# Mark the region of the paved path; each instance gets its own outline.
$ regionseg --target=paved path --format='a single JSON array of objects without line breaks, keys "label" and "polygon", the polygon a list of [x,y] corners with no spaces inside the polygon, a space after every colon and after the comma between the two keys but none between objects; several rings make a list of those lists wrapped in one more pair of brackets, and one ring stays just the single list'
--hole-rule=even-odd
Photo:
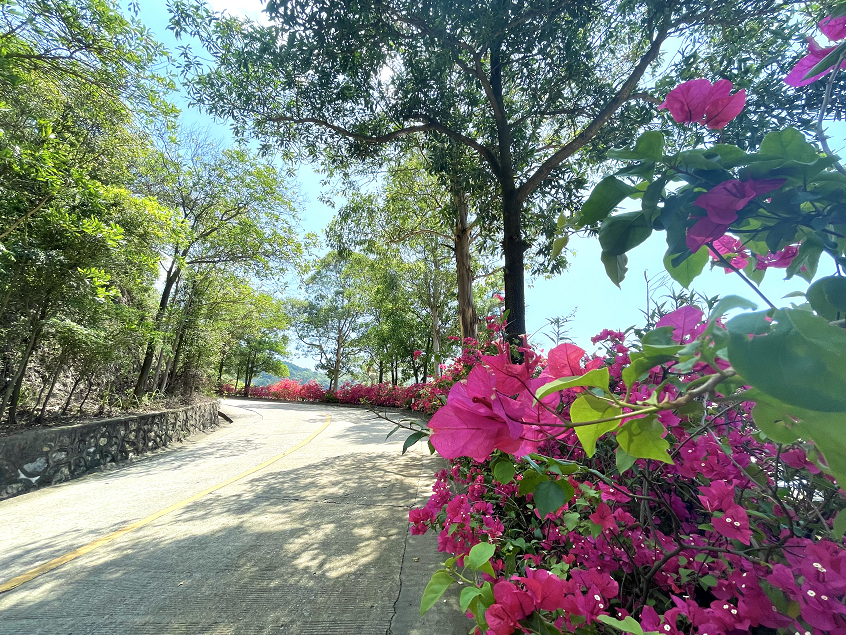
[{"label": "paved path", "polygon": [[97,474],[0,502],[0,584],[60,556],[246,472],[300,444],[329,421],[329,425],[310,442],[276,462],[162,516],[12,590],[0,594],[0,635],[98,635],[243,634],[454,635],[467,632],[468,624],[452,602],[440,603],[421,621],[418,606],[423,587],[441,559],[430,536],[414,537],[407,533],[407,510],[427,498],[437,463],[421,446],[400,457],[402,433],[383,441],[391,426],[363,410],[227,399],[226,408],[234,423],[114,470]]}]

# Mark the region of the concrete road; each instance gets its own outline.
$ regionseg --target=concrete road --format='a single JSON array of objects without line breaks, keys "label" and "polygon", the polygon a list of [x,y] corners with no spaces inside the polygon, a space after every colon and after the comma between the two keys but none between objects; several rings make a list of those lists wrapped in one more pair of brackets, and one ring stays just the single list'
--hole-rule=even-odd
[{"label": "concrete road", "polygon": [[[391,426],[364,410],[335,408],[318,405],[226,400],[224,409],[235,422],[119,468],[0,502],[0,584],[169,507],[175,509],[9,591],[0,594],[0,635],[334,634],[363,635],[458,635],[470,628],[453,599],[441,602],[421,620],[418,602],[429,576],[444,558],[436,552],[433,536],[408,536],[407,510],[427,499],[438,462],[421,446],[400,457],[403,433],[384,440]],[[307,441],[271,465],[261,465]]]}]

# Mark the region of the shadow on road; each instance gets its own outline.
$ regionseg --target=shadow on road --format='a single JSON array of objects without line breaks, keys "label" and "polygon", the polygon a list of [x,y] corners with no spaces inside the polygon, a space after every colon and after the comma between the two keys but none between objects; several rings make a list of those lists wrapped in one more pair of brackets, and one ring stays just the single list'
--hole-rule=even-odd
[{"label": "shadow on road", "polygon": [[[348,452],[314,461],[296,454],[258,474],[215,493],[0,597],[3,635],[50,633],[82,635],[268,633],[385,635],[399,594],[399,576],[407,528],[407,511],[418,496],[418,482],[435,472],[437,461],[418,454],[399,457],[399,443],[395,454]],[[341,433],[352,442],[372,445],[384,433],[375,425],[358,428],[358,417],[371,416],[366,412],[348,417],[353,425]],[[154,459],[178,463],[191,457],[184,451]]]}]

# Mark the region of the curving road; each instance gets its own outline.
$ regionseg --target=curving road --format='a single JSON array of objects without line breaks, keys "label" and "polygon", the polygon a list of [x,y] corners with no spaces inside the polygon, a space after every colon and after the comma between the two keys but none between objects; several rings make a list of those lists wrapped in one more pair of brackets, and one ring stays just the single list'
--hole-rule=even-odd
[{"label": "curving road", "polygon": [[[432,536],[408,536],[407,510],[426,500],[438,462],[420,445],[400,457],[403,433],[384,439],[391,426],[365,410],[227,399],[223,408],[235,422],[124,466],[0,502],[0,584],[28,573],[41,574],[0,595],[0,635],[92,635],[249,634],[448,635],[466,633],[470,624],[451,601],[441,603],[420,620],[418,606],[423,587],[440,560]],[[37,567],[105,537],[111,538],[69,562],[43,573]],[[135,524],[136,528],[112,537],[113,532]]]}]

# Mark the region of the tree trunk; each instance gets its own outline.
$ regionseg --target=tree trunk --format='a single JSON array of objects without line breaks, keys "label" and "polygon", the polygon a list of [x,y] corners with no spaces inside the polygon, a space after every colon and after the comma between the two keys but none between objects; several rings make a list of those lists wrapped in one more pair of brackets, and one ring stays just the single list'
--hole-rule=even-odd
[{"label": "tree trunk", "polygon": [[379,362],[378,379],[378,383],[380,384],[384,382],[384,363],[382,359],[380,359]]},{"label": "tree trunk", "polygon": [[78,414],[82,416],[84,406],[92,390],[93,386],[93,373],[87,378],[87,390],[81,402],[78,410]]},{"label": "tree trunk", "polygon": [[64,364],[65,355],[60,354],[57,364],[56,370],[54,372],[51,380],[49,389],[43,403],[38,419],[38,423],[43,423],[46,412],[46,409],[52,395],[59,376],[61,373],[62,368]]},{"label": "tree trunk", "polygon": [[521,344],[521,338],[526,332],[526,316],[524,275],[525,269],[524,260],[525,244],[522,238],[522,223],[521,214],[522,210],[514,188],[502,192],[504,233],[503,249],[505,265],[504,270],[505,308],[508,313],[505,330],[509,340],[513,344]]},{"label": "tree trunk", "polygon": [[9,420],[10,424],[14,424],[15,415],[14,412],[17,406],[26,369],[32,354],[36,346],[42,330],[43,321],[46,316],[47,308],[46,300],[37,318],[33,320],[31,328],[31,334],[15,374],[6,391],[0,404],[0,422],[2,420],[7,408],[11,409]]},{"label": "tree trunk", "polygon": [[67,411],[69,407],[73,396],[79,384],[82,380],[82,376],[80,374],[74,381],[74,382],[66,400],[61,410],[61,413],[63,416],[67,414]]},{"label": "tree trunk", "polygon": [[249,393],[253,376],[255,372],[255,362],[257,355],[257,351],[252,353],[248,353],[247,363],[245,371],[245,380],[244,397],[250,397]]},{"label": "tree trunk", "polygon": [[164,356],[164,346],[160,346],[159,353],[153,380],[151,384],[155,387],[159,386],[159,382],[161,375],[161,369],[162,363]]},{"label": "tree trunk", "polygon": [[237,392],[237,388],[240,378],[241,368],[241,364],[237,364],[239,365],[236,368],[236,379],[233,392]]},{"label": "tree trunk", "polygon": [[[478,317],[473,298],[472,287],[473,277],[470,246],[471,232],[468,222],[468,196],[454,185],[452,191],[453,204],[456,208],[456,226],[454,240],[454,251],[457,275],[458,295],[457,295],[459,318],[462,340],[468,337],[477,339]],[[438,370],[435,375],[439,375]]]},{"label": "tree trunk", "polygon": [[[165,314],[173,287],[180,277],[181,271],[180,267],[175,267],[175,259],[171,264],[162,293],[158,310],[155,319],[155,326],[158,329]],[[155,349],[155,342],[151,340],[148,344],[145,355],[136,385],[134,391],[135,397],[140,398],[146,392],[146,388],[153,361]]]}]

